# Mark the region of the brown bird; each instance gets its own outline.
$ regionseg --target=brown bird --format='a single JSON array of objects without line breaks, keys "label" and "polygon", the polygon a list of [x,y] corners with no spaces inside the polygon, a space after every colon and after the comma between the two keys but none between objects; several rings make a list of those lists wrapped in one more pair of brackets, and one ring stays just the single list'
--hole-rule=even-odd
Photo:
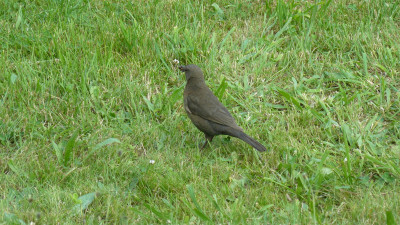
[{"label": "brown bird", "polygon": [[244,130],[237,125],[233,117],[222,103],[218,99],[208,87],[205,82],[202,70],[196,65],[190,64],[192,65],[178,66],[181,71],[185,72],[187,85],[184,90],[184,107],[187,114],[195,126],[205,134],[206,141],[201,148],[205,148],[208,143],[212,141],[213,137],[222,134],[232,136],[241,139],[252,146],[259,151],[265,151],[266,149],[264,146],[242,131]]}]

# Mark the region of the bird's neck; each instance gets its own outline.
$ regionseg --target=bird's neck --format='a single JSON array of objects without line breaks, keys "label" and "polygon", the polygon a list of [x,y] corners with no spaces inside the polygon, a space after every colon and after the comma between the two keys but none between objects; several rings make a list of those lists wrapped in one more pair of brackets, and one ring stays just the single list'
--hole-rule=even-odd
[{"label": "bird's neck", "polygon": [[187,81],[187,85],[185,86],[189,87],[188,86],[192,88],[200,88],[206,85],[204,79],[200,78],[197,78],[193,77],[191,78]]}]

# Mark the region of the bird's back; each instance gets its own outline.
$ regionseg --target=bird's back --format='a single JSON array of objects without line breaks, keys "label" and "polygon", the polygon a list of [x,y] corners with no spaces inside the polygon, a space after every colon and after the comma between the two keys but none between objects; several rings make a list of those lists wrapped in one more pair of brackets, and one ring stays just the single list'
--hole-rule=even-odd
[{"label": "bird's back", "polygon": [[208,87],[203,80],[202,82],[198,81],[189,80],[185,88],[184,93],[184,98],[186,110],[190,110],[192,114],[202,117],[202,118],[216,123],[234,128],[240,130],[242,130],[236,123],[234,119],[230,113],[227,109],[219,100],[214,94]]}]

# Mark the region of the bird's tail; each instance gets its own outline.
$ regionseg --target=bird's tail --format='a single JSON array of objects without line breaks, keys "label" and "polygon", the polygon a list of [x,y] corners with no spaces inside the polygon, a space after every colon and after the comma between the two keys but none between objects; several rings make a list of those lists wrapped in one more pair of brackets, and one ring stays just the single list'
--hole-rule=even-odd
[{"label": "bird's tail", "polygon": [[234,130],[230,135],[238,138],[244,141],[252,146],[257,150],[261,152],[266,151],[266,148],[260,143],[252,138],[242,131],[238,130]]}]

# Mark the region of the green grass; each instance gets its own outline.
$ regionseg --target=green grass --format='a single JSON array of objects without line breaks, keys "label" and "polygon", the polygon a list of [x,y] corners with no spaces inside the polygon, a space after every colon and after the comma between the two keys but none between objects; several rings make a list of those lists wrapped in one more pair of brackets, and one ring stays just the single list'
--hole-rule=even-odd
[{"label": "green grass", "polygon": [[[34,222],[38,224],[115,223],[127,224],[142,223],[202,224],[207,223],[238,224],[400,224],[400,198],[400,7],[398,1],[368,1],[346,0],[310,1],[288,0],[268,1],[175,1],[1,0],[0,5],[0,222],[17,224]],[[222,136],[215,138],[210,148],[201,151],[196,147],[205,138],[191,123],[183,109],[182,93],[185,82],[184,76],[173,62],[175,58],[183,64],[195,63],[203,68],[208,85],[220,98],[247,133],[266,145],[269,151],[261,154],[239,140]]]}]

